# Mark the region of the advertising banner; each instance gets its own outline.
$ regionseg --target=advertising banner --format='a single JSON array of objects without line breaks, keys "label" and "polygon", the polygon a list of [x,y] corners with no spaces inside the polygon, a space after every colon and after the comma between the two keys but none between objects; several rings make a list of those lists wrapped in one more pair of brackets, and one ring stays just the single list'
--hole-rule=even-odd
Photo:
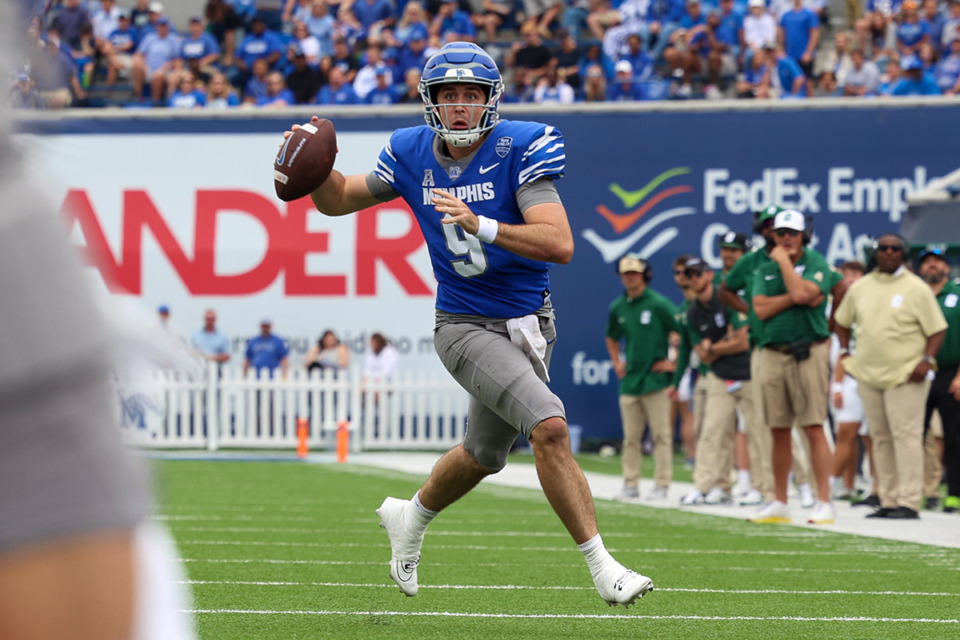
[{"label": "advertising banner", "polygon": [[[432,343],[434,281],[422,237],[407,204],[396,200],[345,218],[329,218],[315,211],[308,199],[286,204],[274,197],[270,165],[284,130],[303,117],[191,118],[167,120],[127,118],[59,122],[56,130],[35,122],[18,139],[53,205],[66,220],[74,243],[91,264],[91,277],[112,296],[138,300],[148,307],[169,304],[175,329],[186,337],[201,326],[204,309],[216,309],[220,327],[234,338],[234,364],[241,364],[244,341],[257,333],[261,318],[272,318],[274,332],[290,341],[294,367],[326,328],[334,329],[359,363],[371,333],[379,330],[393,340],[401,354],[402,368],[439,369]],[[565,402],[570,423],[582,425],[584,438],[619,438],[616,380],[603,343],[608,308],[622,290],[614,265],[625,252],[639,252],[650,260],[654,276],[650,286],[678,303],[681,297],[670,272],[673,259],[682,253],[700,256],[719,269],[718,238],[729,229],[750,233],[752,211],[772,203],[797,208],[813,217],[815,228],[814,246],[833,264],[860,257],[859,249],[879,233],[897,229],[906,209],[906,196],[957,167],[958,109],[953,106],[894,107],[879,103],[875,108],[774,110],[508,113],[504,117],[549,122],[565,133],[567,174],[557,185],[569,215],[577,246],[573,261],[550,271],[560,333],[551,368],[551,386]],[[419,115],[331,118],[338,128],[338,171],[366,174],[394,128],[421,124]]]}]

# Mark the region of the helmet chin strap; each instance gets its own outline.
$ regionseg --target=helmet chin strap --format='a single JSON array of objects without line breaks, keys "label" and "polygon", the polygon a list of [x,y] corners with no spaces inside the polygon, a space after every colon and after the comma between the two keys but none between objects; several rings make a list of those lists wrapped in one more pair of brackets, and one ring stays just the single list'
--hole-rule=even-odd
[{"label": "helmet chin strap", "polygon": [[477,132],[463,133],[458,133],[451,131],[440,133],[443,140],[455,147],[460,148],[468,147],[475,143],[481,137],[481,133]]}]

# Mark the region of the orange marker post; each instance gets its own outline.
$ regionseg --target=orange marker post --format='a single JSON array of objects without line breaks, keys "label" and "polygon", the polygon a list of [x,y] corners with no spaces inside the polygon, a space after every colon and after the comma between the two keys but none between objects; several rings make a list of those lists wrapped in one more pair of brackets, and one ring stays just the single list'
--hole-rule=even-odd
[{"label": "orange marker post", "polygon": [[336,450],[338,463],[346,463],[349,447],[349,440],[350,436],[349,429],[349,423],[345,420],[341,420],[338,424],[336,435]]},{"label": "orange marker post", "polygon": [[305,458],[309,452],[308,445],[308,435],[309,431],[308,426],[308,420],[305,418],[299,418],[297,421],[297,436],[298,440],[297,453],[298,458]]}]

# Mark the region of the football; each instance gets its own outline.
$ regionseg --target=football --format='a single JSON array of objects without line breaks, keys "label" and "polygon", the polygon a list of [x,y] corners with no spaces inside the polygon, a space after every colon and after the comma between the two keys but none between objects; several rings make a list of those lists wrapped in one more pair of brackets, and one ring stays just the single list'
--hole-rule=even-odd
[{"label": "football", "polygon": [[308,195],[320,186],[331,173],[337,151],[336,132],[332,123],[325,118],[314,122],[303,124],[286,139],[274,161],[274,181],[276,194],[282,201],[292,201]]}]

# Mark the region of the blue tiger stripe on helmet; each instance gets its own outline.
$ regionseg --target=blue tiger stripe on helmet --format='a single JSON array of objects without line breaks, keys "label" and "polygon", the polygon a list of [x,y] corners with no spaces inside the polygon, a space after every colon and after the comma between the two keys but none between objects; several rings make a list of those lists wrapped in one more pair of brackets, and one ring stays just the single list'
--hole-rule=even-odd
[{"label": "blue tiger stripe on helmet", "polygon": [[[467,147],[473,144],[485,133],[494,127],[499,117],[497,110],[504,89],[500,73],[494,60],[479,46],[466,42],[451,42],[439,49],[425,64],[419,86],[419,92],[426,109],[425,118],[427,125],[446,141],[457,147]],[[476,84],[487,92],[487,101],[484,115],[475,127],[463,130],[451,130],[442,122],[436,99],[439,87],[449,83],[463,83]]]}]

